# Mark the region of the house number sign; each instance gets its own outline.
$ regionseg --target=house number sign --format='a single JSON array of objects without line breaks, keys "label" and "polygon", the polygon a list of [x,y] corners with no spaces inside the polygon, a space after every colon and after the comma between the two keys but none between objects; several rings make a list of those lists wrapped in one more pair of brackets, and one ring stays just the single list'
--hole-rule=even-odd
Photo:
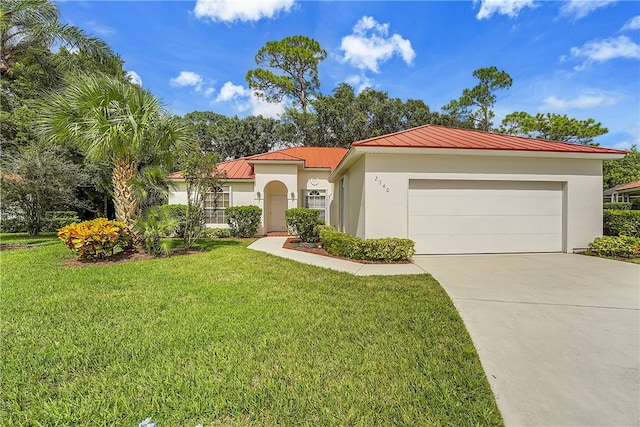
[{"label": "house number sign", "polygon": [[382,181],[382,179],[377,176],[376,175],[374,181],[377,182],[379,186],[381,186],[384,191],[389,192],[390,192],[390,188]]}]

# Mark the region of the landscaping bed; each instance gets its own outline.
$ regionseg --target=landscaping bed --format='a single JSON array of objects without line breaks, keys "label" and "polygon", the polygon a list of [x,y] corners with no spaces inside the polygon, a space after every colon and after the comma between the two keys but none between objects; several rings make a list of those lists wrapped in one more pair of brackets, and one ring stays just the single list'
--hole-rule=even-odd
[{"label": "landscaping bed", "polygon": [[288,238],[282,248],[311,253],[318,255],[330,257],[363,264],[408,264],[412,262],[410,260],[392,261],[375,261],[355,259],[330,254],[318,243],[307,243],[303,242],[298,238]]}]

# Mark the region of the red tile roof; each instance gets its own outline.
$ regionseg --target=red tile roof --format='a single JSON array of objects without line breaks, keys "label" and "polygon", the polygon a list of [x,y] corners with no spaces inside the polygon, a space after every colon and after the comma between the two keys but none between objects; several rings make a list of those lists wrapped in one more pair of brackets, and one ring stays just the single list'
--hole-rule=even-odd
[{"label": "red tile roof", "polygon": [[426,125],[353,143],[353,147],[378,147],[421,148],[461,149],[482,150],[497,150],[581,153],[593,153],[626,154],[626,151],[589,146],[509,135],[486,132],[475,130],[452,128],[435,125]]},{"label": "red tile roof", "polygon": [[[226,174],[227,179],[251,179],[255,178],[253,166],[253,162],[272,161],[284,161],[303,162],[306,169],[320,168],[334,170],[347,151],[346,149],[335,147],[293,147],[238,159],[225,162],[219,163],[217,167],[218,171]],[[168,179],[181,179],[183,174],[179,171],[168,175]]]},{"label": "red tile roof", "polygon": [[640,181],[634,181],[636,182],[632,182],[619,185],[614,188],[618,191],[632,189],[640,187]]}]

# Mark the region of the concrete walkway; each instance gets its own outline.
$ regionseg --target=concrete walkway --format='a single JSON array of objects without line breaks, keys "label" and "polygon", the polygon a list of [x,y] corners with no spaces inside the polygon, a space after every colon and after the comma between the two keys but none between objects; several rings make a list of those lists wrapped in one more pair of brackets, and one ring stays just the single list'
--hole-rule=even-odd
[{"label": "concrete walkway", "polygon": [[408,264],[365,264],[298,251],[289,249],[284,249],[283,246],[288,237],[266,237],[257,240],[247,247],[247,248],[268,253],[285,258],[312,265],[348,273],[359,276],[382,275],[390,275],[425,274],[425,271],[418,266],[412,263]]}]

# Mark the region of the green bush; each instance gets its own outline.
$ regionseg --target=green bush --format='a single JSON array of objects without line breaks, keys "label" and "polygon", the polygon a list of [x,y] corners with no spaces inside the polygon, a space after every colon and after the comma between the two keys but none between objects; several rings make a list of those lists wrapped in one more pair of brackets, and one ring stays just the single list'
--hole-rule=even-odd
[{"label": "green bush", "polygon": [[185,233],[186,226],[187,212],[187,205],[177,204],[170,204],[166,205],[163,205],[158,208],[163,212],[165,211],[174,218],[175,218],[178,224],[172,236],[176,237],[183,238]]},{"label": "green bush", "polygon": [[630,210],[632,207],[632,202],[605,202],[603,205],[603,209],[606,210]]},{"label": "green bush", "polygon": [[256,235],[261,222],[262,209],[257,206],[250,205],[248,206],[235,206],[226,208],[225,212],[232,236],[237,237],[251,237]]},{"label": "green bush", "polygon": [[324,225],[324,221],[320,217],[320,212],[317,210],[306,208],[293,208],[287,210],[285,214],[285,219],[290,233],[299,237],[303,242],[312,243],[319,241],[320,238],[318,230],[318,226]]},{"label": "green bush", "polygon": [[146,211],[136,222],[136,228],[140,236],[143,240],[145,244],[145,251],[152,256],[167,255],[170,251],[169,244],[161,244],[161,237],[167,237],[173,234],[178,226],[178,220],[174,214],[168,209],[160,209],[160,207],[149,207]]},{"label": "green bush", "polygon": [[631,209],[634,210],[640,210],[640,197],[638,197],[633,199]]},{"label": "green bush", "polygon": [[[70,224],[81,221],[80,219],[75,211],[51,211],[46,213],[45,217],[41,219],[39,231],[42,232],[56,232],[61,228]],[[15,218],[3,218],[0,222],[0,232],[7,233],[13,233],[28,232],[28,223],[21,218],[17,217]]]},{"label": "green bush", "polygon": [[0,222],[0,233],[22,233],[27,232],[27,225],[25,221],[21,218],[3,218]]},{"label": "green bush", "polygon": [[122,222],[109,220],[105,218],[98,218],[94,220],[71,224],[58,230],[58,236],[63,243],[70,249],[75,252],[80,260],[95,260],[107,258],[113,255],[118,248],[122,250],[128,247],[131,243],[132,239],[127,230],[126,225]]},{"label": "green bush", "polygon": [[226,238],[231,237],[231,229],[227,228],[205,228],[202,233],[202,237],[205,238]]},{"label": "green bush", "polygon": [[415,253],[414,243],[411,239],[398,238],[363,239],[340,232],[329,226],[318,226],[321,244],[329,254],[343,256],[354,259],[377,261],[400,261],[409,260]]},{"label": "green bush", "polygon": [[631,256],[636,256],[640,255],[640,239],[635,237],[625,236],[605,236],[596,238],[593,242],[589,243],[589,248],[595,255],[606,257],[622,257],[627,258]]},{"label": "green bush", "polygon": [[626,236],[640,237],[640,211],[634,210],[603,210],[603,231],[604,235],[611,236],[625,235]]},{"label": "green bush", "polygon": [[49,211],[46,215],[42,223],[41,231],[46,232],[57,232],[61,228],[66,226],[80,221],[80,219],[75,211]]}]

